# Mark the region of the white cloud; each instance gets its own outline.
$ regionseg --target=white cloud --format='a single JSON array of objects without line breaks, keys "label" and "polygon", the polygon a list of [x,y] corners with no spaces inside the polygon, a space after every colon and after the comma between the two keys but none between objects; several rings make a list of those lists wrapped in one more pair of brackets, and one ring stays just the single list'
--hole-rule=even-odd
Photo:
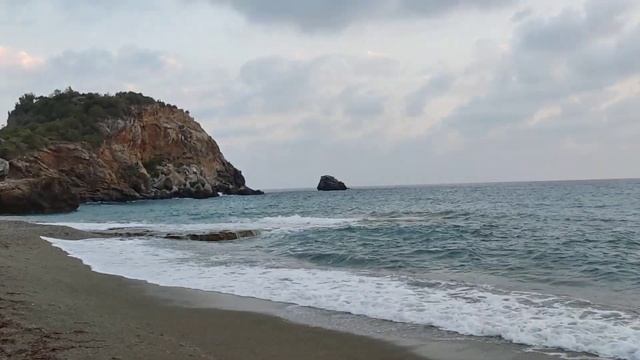
[{"label": "white cloud", "polygon": [[540,109],[531,117],[527,121],[526,119],[526,124],[533,127],[545,122],[552,120],[558,117],[562,114],[562,107],[555,105],[550,105],[552,106],[547,106]]},{"label": "white cloud", "polygon": [[0,46],[0,67],[9,68],[16,68],[20,70],[33,70],[43,65],[44,61],[40,58],[33,55],[23,50],[16,50],[9,48]]},{"label": "white cloud", "polygon": [[608,87],[604,90],[609,96],[605,101],[598,106],[598,110],[602,111],[610,108],[626,100],[637,98],[640,98],[640,74],[624,79]]}]

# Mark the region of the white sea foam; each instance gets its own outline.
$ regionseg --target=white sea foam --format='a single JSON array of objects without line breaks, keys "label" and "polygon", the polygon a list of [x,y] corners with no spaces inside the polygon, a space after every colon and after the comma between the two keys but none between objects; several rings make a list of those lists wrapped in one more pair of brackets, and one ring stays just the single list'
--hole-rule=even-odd
[{"label": "white sea foam", "polygon": [[399,322],[430,325],[467,335],[484,336],[498,336],[516,343],[565,349],[570,351],[587,352],[620,359],[640,360],[640,319],[638,314],[602,309],[587,302],[533,293],[500,291],[495,289],[450,283],[417,284],[409,279],[390,276],[375,276],[347,271],[306,268],[275,268],[240,265],[204,266],[191,261],[192,254],[187,251],[170,250],[156,247],[151,240],[114,241],[107,239],[92,239],[81,241],[70,241],[45,238],[53,244],[92,267],[95,271],[144,280],[161,285],[215,291],[343,312]]},{"label": "white sea foam", "polygon": [[287,216],[267,217],[252,219],[239,219],[231,221],[215,223],[179,224],[157,223],[139,223],[133,222],[129,223],[111,222],[69,222],[41,223],[47,225],[55,225],[66,226],[85,231],[103,231],[118,228],[146,228],[158,231],[174,232],[187,231],[209,231],[232,230],[259,230],[296,231],[314,228],[347,226],[360,220],[353,218],[331,218],[305,217],[298,215]]}]

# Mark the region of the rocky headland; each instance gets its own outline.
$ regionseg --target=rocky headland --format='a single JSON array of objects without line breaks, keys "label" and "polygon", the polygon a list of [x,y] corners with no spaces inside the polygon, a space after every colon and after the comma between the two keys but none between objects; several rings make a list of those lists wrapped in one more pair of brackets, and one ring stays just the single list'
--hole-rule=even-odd
[{"label": "rocky headland", "polygon": [[255,195],[263,192],[247,187],[242,173],[226,160],[216,143],[186,111],[137,93],[125,92],[114,95],[85,94],[68,89],[46,96],[24,95],[9,114],[6,126],[0,131],[0,214],[44,213],[72,211],[85,201],[123,201],[143,199],[160,199],[178,197],[201,198],[215,197],[220,194],[241,195]]}]

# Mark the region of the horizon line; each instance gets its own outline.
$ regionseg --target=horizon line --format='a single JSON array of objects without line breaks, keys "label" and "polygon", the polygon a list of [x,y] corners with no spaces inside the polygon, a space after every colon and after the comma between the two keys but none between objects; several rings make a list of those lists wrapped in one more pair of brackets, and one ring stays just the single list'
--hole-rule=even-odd
[{"label": "horizon line", "polygon": [[[527,183],[578,182],[601,181],[615,181],[640,180],[640,177],[620,177],[618,178],[585,178],[563,179],[524,180],[500,180],[478,181],[445,182],[439,183],[424,183],[402,184],[372,185],[358,185],[348,186],[349,189],[367,189],[380,188],[403,187],[415,187],[438,186],[474,185],[505,184]],[[260,188],[264,191],[284,191],[317,189],[314,185],[313,187],[299,187],[277,188]]]}]

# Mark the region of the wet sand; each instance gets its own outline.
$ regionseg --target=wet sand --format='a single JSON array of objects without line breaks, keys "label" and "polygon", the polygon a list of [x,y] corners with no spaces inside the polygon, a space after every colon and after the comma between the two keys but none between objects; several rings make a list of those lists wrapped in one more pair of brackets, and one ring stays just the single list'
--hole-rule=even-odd
[{"label": "wet sand", "polygon": [[13,221],[0,221],[0,359],[244,359],[422,359],[408,349],[365,337],[292,323],[276,317],[248,312],[181,306],[153,294],[171,291],[174,297],[176,289],[167,289],[143,282],[92,272],[89,268],[43,240],[39,236],[69,239],[96,237],[90,234],[65,227],[36,225]]}]

